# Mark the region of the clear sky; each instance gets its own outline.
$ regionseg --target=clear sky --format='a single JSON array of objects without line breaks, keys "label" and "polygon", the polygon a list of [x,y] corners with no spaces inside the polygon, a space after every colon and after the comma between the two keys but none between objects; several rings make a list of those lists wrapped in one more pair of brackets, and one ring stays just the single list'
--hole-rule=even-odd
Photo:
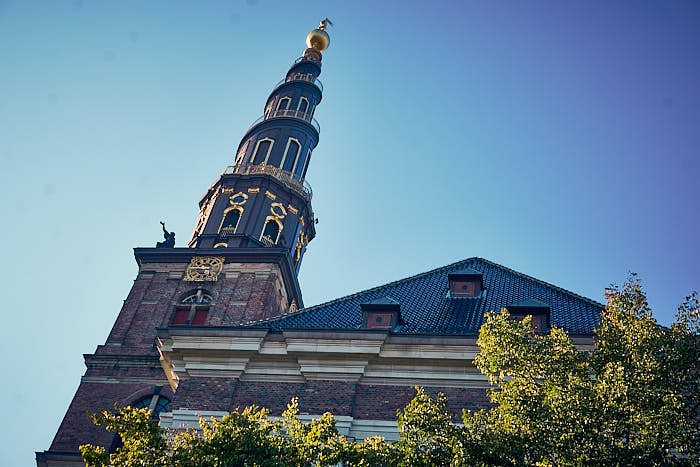
[{"label": "clear sky", "polygon": [[2,161],[2,303],[3,407],[1,465],[33,465],[33,451],[47,449],[84,372],[82,357],[104,341],[137,272],[131,248],[161,241],[159,221],[164,219],[183,247],[194,225],[199,199],[225,166],[232,164],[235,150],[248,125],[262,113],[266,97],[304,47],[305,36],[324,16],[332,19],[331,46],[324,54],[324,99],[316,113],[322,132],[307,177],[313,188],[318,237],[310,244],[299,279],[307,306],[477,255],[602,302],[605,287],[634,271],[640,274],[659,320],[668,325],[682,297],[700,286],[698,231],[700,119],[700,3],[693,1],[394,1],[54,1],[0,0],[0,157]]}]

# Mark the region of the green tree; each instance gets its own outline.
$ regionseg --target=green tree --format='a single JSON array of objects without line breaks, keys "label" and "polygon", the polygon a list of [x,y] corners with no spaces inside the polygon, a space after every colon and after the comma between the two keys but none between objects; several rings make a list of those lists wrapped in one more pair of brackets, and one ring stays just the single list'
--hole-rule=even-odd
[{"label": "green tree", "polygon": [[608,303],[595,332],[596,351],[592,352],[577,351],[568,335],[556,327],[547,334],[534,333],[528,317],[521,321],[510,319],[507,310],[489,314],[477,340],[481,350],[475,362],[493,385],[488,394],[495,407],[475,413],[464,413],[465,428],[461,430],[462,448],[457,457],[462,462],[520,465],[691,465],[700,460],[698,449],[698,315],[700,307],[696,294],[690,295],[679,309],[676,323],[669,329],[659,326],[653,318],[639,281],[633,276],[621,287],[607,290]]},{"label": "green tree", "polygon": [[399,440],[394,444],[398,466],[425,466],[448,465],[453,456],[453,452],[455,441],[455,427],[452,422],[453,415],[448,408],[448,401],[444,394],[438,393],[436,397],[432,397],[420,387],[416,387],[416,395],[408,405],[397,413],[398,418]]}]

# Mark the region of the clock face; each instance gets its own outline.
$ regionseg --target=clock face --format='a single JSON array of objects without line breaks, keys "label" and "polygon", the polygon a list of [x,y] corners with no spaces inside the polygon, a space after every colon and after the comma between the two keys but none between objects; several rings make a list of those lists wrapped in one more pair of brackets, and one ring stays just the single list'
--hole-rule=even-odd
[{"label": "clock face", "polygon": [[191,270],[199,272],[203,274],[209,273],[213,268],[214,267],[210,264],[201,264],[203,265],[191,267]]},{"label": "clock face", "polygon": [[202,256],[194,256],[191,260],[186,272],[184,280],[187,281],[216,281],[223,268],[224,257]]}]

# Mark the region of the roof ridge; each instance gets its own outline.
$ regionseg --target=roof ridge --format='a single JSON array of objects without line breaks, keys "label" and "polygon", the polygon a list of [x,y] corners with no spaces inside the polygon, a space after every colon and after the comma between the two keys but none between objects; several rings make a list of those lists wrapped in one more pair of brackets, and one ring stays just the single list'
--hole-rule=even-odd
[{"label": "roof ridge", "polygon": [[412,280],[440,271],[455,267],[464,263],[477,260],[518,276],[529,280],[549,288],[563,293],[593,305],[600,307],[604,307],[605,305],[583,296],[528,275],[481,257],[471,257],[407,277],[357,292],[293,312],[265,319],[251,321],[241,324],[247,326],[252,325],[269,323],[294,316],[298,316],[333,304],[349,300],[363,294],[374,292],[382,288],[397,285]]}]

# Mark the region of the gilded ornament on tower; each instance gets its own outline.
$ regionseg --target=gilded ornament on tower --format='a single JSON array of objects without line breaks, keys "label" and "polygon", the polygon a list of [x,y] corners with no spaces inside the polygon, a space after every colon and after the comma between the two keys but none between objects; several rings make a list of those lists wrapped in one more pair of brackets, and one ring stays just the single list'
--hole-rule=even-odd
[{"label": "gilded ornament on tower", "polygon": [[222,257],[206,256],[196,256],[191,258],[190,264],[189,264],[183,281],[216,281],[223,268],[224,258]]}]

